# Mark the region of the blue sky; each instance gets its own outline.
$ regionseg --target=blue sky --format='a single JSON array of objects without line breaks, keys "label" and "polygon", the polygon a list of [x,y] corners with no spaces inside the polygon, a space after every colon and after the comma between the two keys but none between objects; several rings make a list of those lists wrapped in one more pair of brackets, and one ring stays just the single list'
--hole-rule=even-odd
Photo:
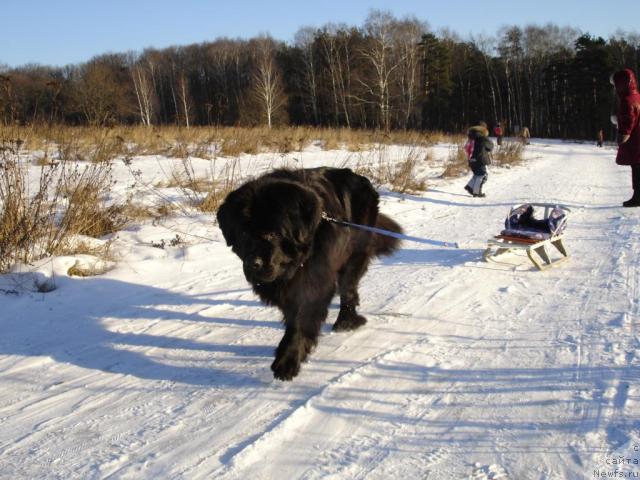
[{"label": "blue sky", "polygon": [[110,52],[140,51],[146,47],[158,48],[208,41],[222,36],[248,38],[265,32],[280,40],[290,41],[300,26],[319,26],[331,22],[358,26],[362,24],[370,9],[387,9],[400,18],[410,14],[428,22],[434,31],[445,26],[465,37],[472,33],[495,34],[501,26],[554,23],[561,26],[570,25],[592,34],[607,37],[616,30],[640,32],[640,0],[553,0],[489,0],[473,1],[451,0],[340,0],[316,0],[311,2],[284,0],[259,1],[255,0],[100,0],[1,0],[2,22],[0,29],[0,64],[14,66],[30,63],[61,65],[86,61],[95,55]]}]

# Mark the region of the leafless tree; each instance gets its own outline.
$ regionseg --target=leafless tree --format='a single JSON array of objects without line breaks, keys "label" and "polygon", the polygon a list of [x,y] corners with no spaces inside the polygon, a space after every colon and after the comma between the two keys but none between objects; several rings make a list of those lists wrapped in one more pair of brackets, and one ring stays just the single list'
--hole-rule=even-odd
[{"label": "leafless tree", "polygon": [[146,126],[150,126],[154,123],[157,98],[154,83],[154,78],[155,64],[149,59],[132,62],[131,68],[131,72],[141,123]]},{"label": "leafless tree", "polygon": [[417,124],[417,103],[420,91],[419,87],[420,77],[421,59],[418,46],[422,36],[429,29],[425,23],[413,18],[397,22],[393,31],[393,46],[392,53],[397,58],[392,62],[399,65],[398,73],[395,77],[395,81],[398,92],[397,101],[399,112],[398,125],[403,128]]},{"label": "leafless tree", "polygon": [[275,61],[275,47],[274,42],[270,37],[264,36],[258,39],[255,43],[256,48],[254,69],[252,77],[253,83],[251,93],[261,109],[264,117],[269,128],[271,128],[274,122],[274,118],[286,103],[287,99],[284,94],[281,77]]},{"label": "leafless tree", "polygon": [[351,127],[350,112],[350,103],[351,91],[350,87],[351,77],[350,69],[351,59],[351,51],[349,43],[349,36],[347,32],[346,27],[333,24],[328,24],[322,30],[319,37],[319,41],[324,61],[328,68],[328,72],[331,88],[330,87],[334,113],[334,120],[337,125],[344,123],[346,127]]},{"label": "leafless tree", "polygon": [[390,88],[393,75],[400,66],[401,58],[393,55],[393,33],[396,23],[395,18],[388,12],[372,10],[365,21],[364,31],[367,36],[367,46],[359,52],[372,69],[372,74],[370,78],[360,78],[359,81],[377,108],[379,117],[378,122],[380,128],[388,132],[391,126],[391,103]]},{"label": "leafless tree", "polygon": [[181,108],[181,117],[186,127],[189,128],[192,115],[193,115],[190,91],[187,77],[183,71],[178,75],[177,82],[177,93],[179,104]]},{"label": "leafless tree", "polygon": [[3,118],[7,123],[12,123],[15,118],[15,104],[11,76],[2,74],[0,76],[0,112],[4,112],[3,117],[8,114],[8,118]]},{"label": "leafless tree", "polygon": [[131,112],[131,106],[127,84],[123,83],[122,72],[126,72],[125,61],[120,55],[108,55],[92,60],[80,68],[74,92],[77,105],[89,125],[105,125],[118,120]]},{"label": "leafless tree", "polygon": [[317,65],[314,48],[315,36],[315,30],[311,27],[303,27],[296,32],[294,39],[295,46],[301,50],[304,68],[303,75],[307,92],[308,92],[314,124],[317,125],[319,121],[318,90],[318,83],[316,71]]},{"label": "leafless tree", "polygon": [[483,62],[486,68],[491,95],[494,118],[494,120],[500,120],[503,116],[498,114],[497,100],[496,97],[499,92],[497,88],[498,81],[497,80],[494,73],[491,60],[495,52],[495,38],[481,35],[474,38],[472,36],[472,42],[477,46],[481,53],[483,58]]}]

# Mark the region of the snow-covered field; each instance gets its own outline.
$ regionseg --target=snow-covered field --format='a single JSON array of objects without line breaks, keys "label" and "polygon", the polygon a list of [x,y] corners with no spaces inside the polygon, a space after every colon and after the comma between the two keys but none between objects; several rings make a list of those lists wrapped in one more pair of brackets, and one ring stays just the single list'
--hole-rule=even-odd
[{"label": "snow-covered field", "polygon": [[[84,278],[68,277],[65,272],[77,259],[65,256],[40,265],[38,276],[55,274],[56,290],[45,294],[28,292],[32,273],[0,276],[2,289],[20,293],[0,295],[0,479],[44,478],[329,479],[579,479],[617,472],[640,476],[640,268],[640,210],[619,207],[630,194],[630,172],[613,164],[615,150],[586,144],[537,141],[526,150],[527,162],[511,169],[491,169],[486,198],[471,198],[462,190],[467,178],[428,181],[429,190],[418,196],[382,192],[381,210],[398,220],[409,235],[459,242],[459,250],[407,242],[395,256],[374,263],[361,284],[362,311],[370,322],[355,333],[330,333],[338,311],[333,305],[317,349],[293,382],[274,381],[269,367],[282,331],[279,311],[261,305],[244,280],[239,259],[226,247],[211,215],[199,215],[140,225],[120,232],[114,244],[120,256],[116,268],[104,275]],[[572,259],[551,270],[539,272],[522,256],[504,264],[485,263],[480,259],[487,239],[498,232],[511,205],[527,201],[559,202],[573,209],[565,239]],[[349,163],[354,153],[313,150],[283,158],[264,156],[244,160],[244,172],[254,174],[279,162],[306,167]],[[133,165],[152,186],[169,159],[135,158]],[[447,146],[431,149],[431,158],[447,158]],[[124,169],[117,187],[126,192],[129,184]],[[177,230],[186,243],[170,247]],[[165,249],[150,246],[165,239]]]}]

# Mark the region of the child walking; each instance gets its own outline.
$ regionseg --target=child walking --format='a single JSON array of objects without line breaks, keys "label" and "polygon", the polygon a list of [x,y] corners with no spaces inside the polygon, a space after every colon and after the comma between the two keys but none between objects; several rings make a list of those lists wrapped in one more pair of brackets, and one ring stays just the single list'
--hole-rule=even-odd
[{"label": "child walking", "polygon": [[470,128],[468,132],[468,140],[465,146],[469,162],[469,166],[473,173],[472,177],[464,188],[469,193],[474,197],[484,197],[486,196],[482,191],[483,186],[486,182],[488,177],[487,166],[491,163],[490,158],[490,154],[494,146],[493,142],[488,138],[489,134],[486,122],[479,122],[479,124]]}]

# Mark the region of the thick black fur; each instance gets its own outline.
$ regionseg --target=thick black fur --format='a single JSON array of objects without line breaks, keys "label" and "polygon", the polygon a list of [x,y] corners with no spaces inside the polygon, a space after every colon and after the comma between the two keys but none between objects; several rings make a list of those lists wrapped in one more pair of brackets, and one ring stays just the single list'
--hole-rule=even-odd
[{"label": "thick black fur", "polygon": [[271,367],[276,378],[289,381],[298,374],[300,367],[315,346],[331,300],[337,289],[340,296],[340,309],[333,331],[353,330],[365,324],[367,320],[355,311],[359,304],[358,285],[373,256],[390,255],[399,245],[397,239],[333,223],[322,219],[323,212],[336,219],[401,232],[400,225],[378,212],[378,195],[368,179],[347,169],[319,168],[300,170],[278,170],[247,183],[229,194],[217,212],[218,222],[227,243],[242,261],[245,277],[264,303],[278,307],[284,314],[285,333],[275,352],[275,359]]}]

